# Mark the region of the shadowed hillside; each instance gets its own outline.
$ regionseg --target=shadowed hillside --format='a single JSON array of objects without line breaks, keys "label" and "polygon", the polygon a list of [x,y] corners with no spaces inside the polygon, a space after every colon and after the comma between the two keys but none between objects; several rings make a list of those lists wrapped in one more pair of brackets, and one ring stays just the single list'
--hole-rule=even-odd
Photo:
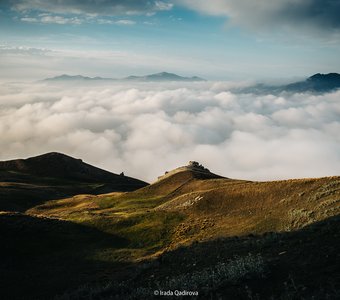
[{"label": "shadowed hillside", "polygon": [[0,210],[8,210],[21,211],[50,199],[58,199],[82,193],[87,193],[96,194],[117,191],[131,191],[148,185],[145,182],[126,176],[114,174],[85,163],[80,159],[76,159],[60,153],[53,152],[42,155],[26,159],[20,159],[0,162]]},{"label": "shadowed hillside", "polygon": [[198,297],[183,297],[190,299],[218,299],[227,300],[276,299],[283,300],[294,299],[298,300],[303,299],[317,300],[330,299],[335,300],[340,298],[340,266],[339,261],[340,239],[340,221],[339,217],[333,217],[293,232],[271,232],[261,235],[249,235],[215,239],[210,241],[194,243],[186,247],[180,247],[175,250],[166,252],[155,259],[136,264],[135,271],[130,278],[119,283],[112,281],[100,286],[89,286],[85,288],[80,288],[62,295],[58,300],[75,299],[106,299],[162,299],[154,295],[154,291],[198,291]]},{"label": "shadowed hillside", "polygon": [[96,280],[105,278],[106,274],[102,270],[113,273],[119,263],[115,263],[115,266],[107,264],[104,269],[101,263],[90,259],[97,250],[108,248],[121,248],[127,241],[119,237],[101,232],[94,228],[86,227],[70,222],[47,218],[38,218],[17,213],[0,213],[0,234],[2,244],[0,250],[1,256],[7,258],[1,260],[0,265],[1,274],[0,283],[0,299],[50,299],[51,293],[61,293],[66,289],[79,285],[82,280],[95,282]]}]

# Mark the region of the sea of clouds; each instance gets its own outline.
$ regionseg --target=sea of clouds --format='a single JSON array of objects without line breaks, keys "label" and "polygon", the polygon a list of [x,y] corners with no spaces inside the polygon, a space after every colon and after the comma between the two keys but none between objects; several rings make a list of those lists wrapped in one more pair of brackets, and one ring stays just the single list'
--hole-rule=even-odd
[{"label": "sea of clouds", "polygon": [[0,83],[0,160],[29,157],[47,152],[56,151],[80,158],[89,163],[116,173],[124,171],[126,175],[152,182],[166,171],[186,164],[190,160],[198,161],[215,173],[233,178],[263,180],[339,175],[340,165],[340,91],[322,95],[300,94],[275,96],[268,95],[239,94],[231,92],[231,88],[238,84],[225,82],[171,83],[70,83],[66,84],[40,82],[36,83]]}]

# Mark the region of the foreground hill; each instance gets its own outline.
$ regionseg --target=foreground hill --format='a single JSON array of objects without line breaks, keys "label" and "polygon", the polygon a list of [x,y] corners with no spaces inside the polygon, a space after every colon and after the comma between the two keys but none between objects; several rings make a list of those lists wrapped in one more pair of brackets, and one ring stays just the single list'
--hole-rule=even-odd
[{"label": "foreground hill", "polygon": [[[109,193],[101,195],[79,195],[64,199],[48,201],[44,204],[33,207],[24,214],[0,213],[0,231],[5,247],[0,248],[6,258],[0,265],[7,275],[2,281],[3,299],[49,299],[59,294],[58,299],[155,299],[154,291],[196,291],[199,299],[336,299],[340,294],[340,228],[339,224],[340,204],[340,177],[332,177],[261,182],[232,179],[216,175],[194,161],[187,166],[180,167],[161,176],[152,184],[128,193]],[[17,282],[22,282],[20,290],[15,289]],[[25,280],[27,273],[28,269],[32,280]]]},{"label": "foreground hill", "polygon": [[19,159],[7,161],[0,161],[0,210],[16,210],[21,211],[38,204],[49,199],[57,199],[82,193],[91,193],[95,194],[107,192],[120,191],[131,191],[147,185],[145,182],[125,176],[112,173],[92,166],[82,161],[60,153],[53,152],[26,159]]}]

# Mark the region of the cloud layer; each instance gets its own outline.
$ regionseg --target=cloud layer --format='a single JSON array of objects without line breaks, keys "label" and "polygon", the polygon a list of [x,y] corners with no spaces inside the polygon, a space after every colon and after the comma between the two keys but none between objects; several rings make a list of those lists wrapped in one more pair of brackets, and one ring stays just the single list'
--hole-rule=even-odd
[{"label": "cloud layer", "polygon": [[145,0],[57,0],[59,1],[51,0],[4,0],[9,2],[14,8],[20,11],[33,10],[55,13],[70,14],[84,14],[107,15],[128,15],[150,13],[165,10],[169,10],[172,8],[172,4],[167,1],[163,1],[159,0],[155,1]]},{"label": "cloud layer", "polygon": [[285,0],[281,1],[259,0],[255,1],[251,0],[233,1],[235,0],[213,0],[209,1],[201,0],[178,0],[177,3],[185,5],[193,9],[207,14],[223,16],[227,16],[232,24],[246,26],[247,28],[254,29],[268,30],[279,27],[283,28],[292,29],[298,31],[302,29],[307,30],[329,32],[339,31],[340,27],[340,0]]},{"label": "cloud layer", "polygon": [[154,180],[165,171],[185,164],[190,160],[197,160],[216,173],[235,178],[265,180],[286,178],[337,175],[340,167],[340,107],[339,100],[340,92],[318,96],[299,94],[288,96],[261,96],[232,94],[229,90],[231,85],[225,82],[204,82],[202,83],[171,83],[159,85],[150,83],[127,85],[120,84],[80,86],[71,85],[67,86],[40,84],[1,84],[0,89],[0,134],[1,160],[35,155],[50,151],[60,151],[117,173],[123,171],[128,175],[150,181]]}]

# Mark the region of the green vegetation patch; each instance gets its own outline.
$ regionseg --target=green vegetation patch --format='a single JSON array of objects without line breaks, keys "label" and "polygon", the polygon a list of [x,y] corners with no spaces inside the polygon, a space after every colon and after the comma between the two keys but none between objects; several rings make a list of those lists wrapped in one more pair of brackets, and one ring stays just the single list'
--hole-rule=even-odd
[{"label": "green vegetation patch", "polygon": [[115,211],[119,212],[124,211],[133,211],[147,209],[151,209],[163,203],[163,197],[150,197],[152,198],[144,197],[146,198],[140,197],[136,197],[133,195],[132,196],[125,194],[121,196],[109,196],[101,198],[96,199],[96,202],[100,209],[104,209],[111,208]]},{"label": "green vegetation patch", "polygon": [[260,234],[266,232],[276,231],[280,231],[282,229],[283,223],[278,217],[261,217],[263,218],[259,218],[257,222],[255,223],[253,228],[252,229],[252,233],[256,234]]},{"label": "green vegetation patch", "polygon": [[[141,247],[154,248],[160,248],[164,246],[169,242],[170,242],[174,227],[175,227],[184,219],[183,216],[177,213],[152,212],[138,216],[132,217],[130,221],[134,224],[132,226],[124,227],[118,231],[124,237],[131,241],[131,246],[139,248]],[[116,226],[120,226],[119,222]]]},{"label": "green vegetation patch", "polygon": [[93,227],[103,232],[111,234],[117,235],[129,241],[128,248],[135,249],[156,250],[161,248],[171,241],[171,237],[175,228],[184,218],[184,216],[178,213],[161,212],[157,211],[158,212],[150,212],[146,213],[129,215],[126,217],[113,218],[115,217],[98,218],[88,219],[81,222],[84,224]]}]

